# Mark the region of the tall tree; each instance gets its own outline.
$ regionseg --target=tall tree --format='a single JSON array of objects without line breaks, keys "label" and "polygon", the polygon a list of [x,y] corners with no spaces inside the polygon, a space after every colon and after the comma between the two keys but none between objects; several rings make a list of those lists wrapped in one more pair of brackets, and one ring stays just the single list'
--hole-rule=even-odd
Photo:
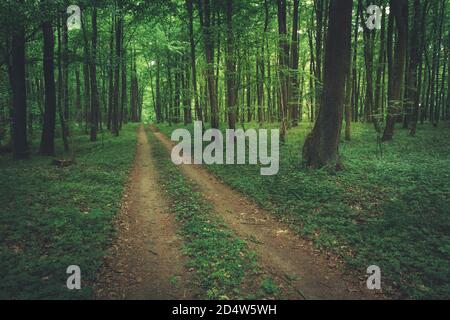
[{"label": "tall tree", "polygon": [[198,121],[203,121],[203,114],[201,105],[199,103],[198,91],[197,86],[197,77],[196,58],[196,54],[194,34],[194,30],[193,7],[193,0],[186,0],[186,6],[188,14],[189,24],[189,37],[190,51],[191,71],[191,75],[193,92],[194,100],[196,115]]},{"label": "tall tree", "polygon": [[416,134],[417,124],[419,116],[420,106],[420,93],[422,89],[422,60],[425,43],[425,28],[426,16],[428,4],[428,0],[423,1],[423,6],[420,0],[414,0],[414,16],[413,21],[414,23],[412,31],[410,35],[410,61],[408,73],[408,83],[407,102],[412,110],[412,123],[410,132],[413,137]]},{"label": "tall tree", "polygon": [[117,11],[115,17],[115,46],[116,44],[115,52],[114,75],[113,99],[112,122],[112,132],[115,136],[119,135],[120,118],[119,109],[120,100],[119,102],[120,94],[120,66],[122,62],[122,30],[123,18],[121,10],[122,10],[122,0],[116,0],[116,9]]},{"label": "tall tree", "polygon": [[230,129],[236,129],[236,91],[235,78],[236,68],[234,55],[233,36],[233,23],[232,19],[233,13],[233,0],[227,0],[226,6],[227,8],[226,12],[227,30],[227,49],[226,53],[227,69],[227,82],[226,80],[227,88],[227,101],[228,121],[228,125]]},{"label": "tall tree", "polygon": [[62,99],[63,103],[64,116],[65,124],[65,131],[66,129],[65,135],[69,137],[69,123],[70,117],[69,102],[70,104],[69,97],[69,39],[68,28],[63,15],[62,20],[62,61],[63,95]]},{"label": "tall tree", "polygon": [[375,95],[373,108],[372,115],[372,119],[376,130],[379,134],[381,131],[381,125],[380,123],[383,106],[382,107],[383,102],[384,90],[383,91],[385,81],[384,77],[386,57],[386,6],[383,6],[380,37],[380,46],[378,62],[376,76],[376,82]]},{"label": "tall tree", "polygon": [[385,130],[382,141],[388,141],[393,139],[396,120],[402,100],[402,87],[404,77],[405,63],[407,48],[407,31],[408,9],[408,4],[407,0],[391,0],[390,3],[391,12],[395,19],[397,34],[395,50],[394,63],[392,73],[392,81],[390,87],[388,98],[388,112]]},{"label": "tall tree", "polygon": [[[364,53],[366,81],[365,93],[364,116],[366,121],[370,121],[372,117],[373,107],[374,103],[373,90],[373,59],[374,49],[375,31],[371,30],[365,25],[363,29],[364,47]],[[361,19],[363,22],[363,9],[362,0],[358,0],[360,2],[358,6],[360,10]],[[370,2],[366,1],[366,6],[367,8]]]},{"label": "tall tree", "polygon": [[49,20],[42,22],[43,38],[44,38],[43,61],[45,88],[45,103],[44,122],[41,141],[40,150],[41,154],[50,156],[55,154],[54,140],[55,132],[56,110],[56,96],[54,72],[54,36],[52,24]]},{"label": "tall tree", "polygon": [[289,102],[290,108],[292,115],[292,124],[294,127],[298,125],[299,117],[299,82],[298,78],[299,56],[299,0],[294,0],[293,7],[292,39],[291,44],[291,49],[290,64],[292,76],[290,77],[291,81],[291,89],[289,92]]},{"label": "tall tree", "polygon": [[115,34],[114,36],[115,24],[115,17],[112,13],[111,20],[111,24],[109,44],[109,52],[110,58],[109,56],[108,75],[109,84],[108,97],[108,107],[107,126],[108,130],[112,130],[112,119],[113,111],[114,105],[113,107],[114,99],[113,101],[114,93],[114,67],[115,63],[114,48],[114,42]]},{"label": "tall tree", "polygon": [[352,5],[352,0],[331,0],[326,44],[324,70],[324,83],[323,92],[321,98],[321,106],[317,120],[313,130],[307,138],[303,148],[303,157],[306,165],[316,168],[325,166],[329,166],[340,170],[341,166],[338,152],[339,146],[340,131],[342,123],[343,108],[345,93],[345,79],[349,72],[351,35]]},{"label": "tall tree", "polygon": [[90,140],[94,142],[97,140],[97,134],[99,122],[99,96],[97,82],[97,40],[98,36],[97,17],[97,9],[94,4],[92,15],[92,43],[91,48],[90,71],[91,102],[90,123]]},{"label": "tall tree", "polygon": [[62,26],[63,22],[62,15],[58,15],[57,32],[57,37],[58,47],[57,56],[58,76],[57,101],[58,109],[58,113],[60,121],[62,140],[63,138],[64,149],[67,153],[69,151],[68,130],[65,118],[64,109],[64,84],[63,59],[63,53]]},{"label": "tall tree", "polygon": [[279,44],[279,81],[280,87],[279,91],[280,99],[280,117],[281,123],[280,134],[280,138],[284,143],[286,136],[287,126],[289,90],[289,44],[287,38],[287,7],[286,0],[277,0],[278,8],[278,22]]},{"label": "tall tree", "polygon": [[208,91],[208,95],[210,104],[211,112],[211,128],[219,128],[219,113],[217,99],[216,83],[215,79],[214,70],[214,46],[212,34],[211,17],[211,4],[210,0],[199,0],[199,13],[200,21],[203,32],[204,45],[206,62],[207,65],[206,70],[206,74]]},{"label": "tall tree", "polygon": [[[12,32],[10,72],[10,78],[12,93],[12,136],[13,156],[17,159],[22,159],[28,157],[27,126],[27,104],[26,77],[25,64],[26,60],[25,55],[25,45],[26,41],[25,36],[25,27],[24,22],[25,18],[22,14],[17,17],[19,21],[16,27]],[[19,6],[24,4],[24,0],[15,1]]]}]

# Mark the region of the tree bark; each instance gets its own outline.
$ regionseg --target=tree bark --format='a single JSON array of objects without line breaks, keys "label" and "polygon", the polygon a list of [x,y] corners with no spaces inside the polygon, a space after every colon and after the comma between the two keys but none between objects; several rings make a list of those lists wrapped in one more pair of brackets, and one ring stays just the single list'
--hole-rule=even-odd
[{"label": "tree bark", "polygon": [[216,83],[215,79],[214,68],[214,46],[212,37],[211,22],[211,5],[210,0],[200,0],[199,11],[200,20],[203,33],[205,52],[206,62],[207,64],[206,73],[208,92],[209,99],[211,111],[211,127],[218,129],[219,127],[219,113],[217,99]]},{"label": "tree bark", "polygon": [[186,0],[186,6],[188,14],[189,22],[189,37],[190,51],[191,71],[191,75],[193,92],[195,108],[196,113],[196,117],[198,121],[203,121],[203,114],[201,105],[199,103],[198,91],[197,86],[197,80],[196,59],[196,55],[194,35],[193,16],[193,0]]},{"label": "tree bark", "polygon": [[45,102],[44,121],[40,149],[40,153],[44,155],[51,156],[55,155],[54,144],[56,113],[56,97],[54,71],[54,35],[52,25],[50,21],[45,21],[42,25],[44,42],[43,55],[43,64],[45,85]]},{"label": "tree bark", "polygon": [[291,89],[289,92],[289,101],[290,109],[292,113],[291,122],[292,120],[292,126],[294,127],[298,126],[299,118],[299,82],[298,78],[299,56],[299,49],[298,45],[299,41],[299,0],[294,0],[293,7],[293,21],[292,30],[291,53],[291,67],[290,65],[292,76],[290,77],[291,83]]},{"label": "tree bark", "polygon": [[[119,136],[120,114],[119,115],[120,100],[119,102],[120,94],[120,66],[122,58],[122,30],[123,18],[120,16],[116,16],[115,31],[115,46],[116,44],[115,52],[114,75],[114,88],[113,99],[112,122],[112,132],[115,136]],[[117,3],[118,8],[121,8],[122,0],[118,0]]]},{"label": "tree bark", "polygon": [[411,34],[410,51],[411,62],[409,68],[409,84],[408,99],[411,106],[413,109],[410,135],[415,136],[419,117],[420,107],[420,95],[422,88],[422,78],[423,52],[425,48],[425,27],[428,1],[425,1],[422,7],[419,0],[414,0],[414,23],[412,32]]},{"label": "tree bark", "polygon": [[57,33],[58,49],[57,62],[58,60],[58,87],[57,92],[58,90],[57,100],[59,119],[60,119],[61,133],[65,152],[68,152],[70,148],[68,138],[68,130],[65,119],[64,108],[64,85],[63,64],[62,41],[62,15],[58,19]]},{"label": "tree bark", "polygon": [[287,39],[287,32],[286,19],[287,15],[286,0],[277,0],[278,8],[278,20],[279,42],[279,80],[280,86],[279,90],[280,96],[280,106],[279,111],[281,124],[280,133],[280,138],[282,142],[285,142],[286,137],[287,125],[287,118],[289,94],[289,45]]},{"label": "tree bark", "polygon": [[236,91],[235,80],[236,68],[234,54],[233,23],[232,19],[233,13],[233,0],[227,0],[226,7],[227,5],[227,12],[226,16],[227,26],[227,45],[226,58],[227,72],[226,77],[227,91],[227,95],[228,127],[231,129],[236,129]]},{"label": "tree bark", "polygon": [[326,166],[339,170],[341,166],[338,152],[345,94],[345,80],[348,75],[350,63],[351,41],[352,0],[331,0],[325,53],[324,76],[324,86],[321,98],[321,106],[315,126],[313,130],[306,140],[303,149],[303,157],[306,165],[315,168]]},{"label": "tree bark", "polygon": [[90,69],[90,73],[91,101],[90,124],[90,139],[93,143],[97,140],[97,136],[99,117],[99,96],[97,84],[97,39],[98,35],[97,20],[97,8],[94,6],[92,14],[92,43],[91,50]]},{"label": "tree bark", "polygon": [[397,35],[392,79],[390,94],[388,96],[388,112],[386,125],[382,141],[386,142],[393,139],[394,132],[397,115],[400,109],[401,101],[402,85],[404,81],[405,60],[407,48],[407,30],[408,8],[407,0],[391,0],[390,8],[396,23]]},{"label": "tree bark", "polygon": [[82,119],[81,114],[82,110],[81,99],[81,89],[80,72],[78,67],[77,65],[77,69],[75,71],[75,77],[76,81],[75,90],[75,99],[76,117],[76,121],[81,121]]},{"label": "tree bark", "polygon": [[[25,27],[22,23],[18,23],[14,30],[12,30],[10,78],[12,93],[12,137],[13,157],[16,159],[23,159],[28,157],[27,124],[27,101],[26,82],[25,59]],[[19,5],[23,3],[23,1],[18,1]],[[21,19],[22,17],[17,18]]]},{"label": "tree bark", "polygon": [[[371,30],[370,30],[365,26],[363,27],[364,47],[364,55],[365,63],[366,71],[365,69],[366,79],[366,91],[364,109],[364,113],[365,121],[372,121],[373,103],[374,105],[373,96],[373,57],[374,39],[375,33]],[[360,11],[361,19],[363,22],[363,9],[362,0],[359,0],[360,4]],[[368,5],[367,0],[365,5]]]},{"label": "tree bark", "polygon": [[386,43],[385,39],[386,31],[386,8],[384,5],[383,9],[380,38],[380,49],[378,62],[377,69],[376,81],[375,98],[372,115],[372,119],[376,131],[381,133],[381,117],[383,108],[382,104],[384,93],[383,87],[384,79],[384,74],[386,58]]},{"label": "tree bark", "polygon": [[110,58],[109,56],[108,77],[109,82],[108,99],[108,105],[107,126],[108,130],[112,130],[112,114],[113,112],[114,82],[114,40],[115,20],[114,15],[112,15],[111,22],[110,39],[109,46],[109,50]]}]

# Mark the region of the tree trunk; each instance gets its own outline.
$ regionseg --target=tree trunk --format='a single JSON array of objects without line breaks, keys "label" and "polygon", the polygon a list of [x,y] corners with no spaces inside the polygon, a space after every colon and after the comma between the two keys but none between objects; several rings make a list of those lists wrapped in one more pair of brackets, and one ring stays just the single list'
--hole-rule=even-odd
[{"label": "tree trunk", "polygon": [[164,121],[164,119],[162,115],[162,111],[161,94],[161,87],[160,82],[161,77],[160,72],[160,61],[158,58],[157,63],[156,83],[156,102],[155,106],[156,112],[157,123],[160,123]]},{"label": "tree trunk", "polygon": [[303,149],[303,157],[306,165],[315,168],[326,166],[337,169],[341,168],[338,149],[340,137],[339,135],[342,123],[343,109],[345,94],[345,80],[349,70],[351,47],[351,36],[352,4],[352,0],[331,0],[331,4],[325,55],[324,74],[324,86],[321,101],[321,106],[315,126],[312,132],[306,139]]},{"label": "tree trunk", "polygon": [[[12,93],[12,139],[13,155],[15,159],[22,159],[28,157],[27,126],[27,105],[25,59],[25,26],[21,23],[18,24],[12,32],[10,78]],[[18,1],[19,5],[23,3],[23,1]]]},{"label": "tree trunk", "polygon": [[[413,109],[412,116],[412,121],[410,135],[415,136],[417,128],[417,123],[419,118],[420,106],[420,95],[422,88],[422,78],[423,52],[425,48],[425,26],[428,2],[426,1],[421,8],[420,0],[414,0],[414,23],[411,35],[410,50],[411,50],[410,54],[411,62],[409,68],[409,84],[408,99],[410,104]],[[416,69],[419,68],[419,71]]]},{"label": "tree trunk", "polygon": [[81,99],[81,89],[80,72],[78,67],[77,65],[77,69],[75,71],[76,86],[75,91],[75,99],[76,117],[76,121],[81,121],[82,119],[81,114],[82,110]]},{"label": "tree trunk", "polygon": [[298,126],[299,118],[299,85],[298,76],[299,54],[298,50],[299,36],[298,29],[299,31],[299,0],[294,0],[293,9],[292,41],[291,44],[291,67],[290,65],[292,76],[290,77],[291,83],[291,89],[289,92],[289,103],[290,109],[292,113],[292,126],[294,127]]},{"label": "tree trunk", "polygon": [[351,141],[351,130],[352,108],[352,89],[353,85],[352,80],[350,76],[350,70],[346,80],[346,88],[345,109],[345,140],[347,141]]},{"label": "tree trunk", "polygon": [[57,35],[58,43],[58,54],[57,58],[58,62],[58,96],[57,94],[58,100],[57,100],[59,119],[60,119],[61,133],[63,141],[65,153],[69,151],[68,130],[66,124],[64,112],[64,90],[63,85],[64,87],[63,67],[62,46],[62,31],[61,33],[62,25],[62,17],[58,17]]},{"label": "tree trunk", "polygon": [[393,139],[394,131],[397,115],[400,109],[401,101],[402,86],[404,77],[405,61],[407,46],[407,30],[408,8],[407,0],[391,0],[391,4],[390,7],[396,23],[397,35],[394,62],[390,94],[388,97],[389,102],[387,121],[382,141],[389,141]]},{"label": "tree trunk", "polygon": [[114,92],[114,39],[115,19],[113,14],[111,20],[111,25],[109,49],[110,57],[108,69],[109,88],[108,93],[108,106],[107,127],[110,131],[112,127],[112,116],[114,107],[113,106],[114,100],[113,102]]},{"label": "tree trunk", "polygon": [[56,112],[56,96],[54,72],[54,35],[52,25],[50,21],[45,21],[42,25],[44,42],[43,55],[43,64],[45,85],[45,102],[44,121],[40,149],[40,153],[44,155],[52,156],[55,154],[54,143],[55,130]]},{"label": "tree trunk", "polygon": [[92,16],[92,38],[91,57],[90,61],[91,99],[90,125],[90,139],[93,143],[97,140],[97,136],[99,117],[99,97],[97,83],[97,38],[98,34],[97,25],[97,8],[94,6]]},{"label": "tree trunk", "polygon": [[66,24],[63,18],[62,19],[62,65],[63,87],[63,107],[65,124],[65,128],[66,132],[65,133],[66,137],[70,135],[69,128],[70,113],[69,106],[70,103],[69,98],[69,43],[67,23]]},{"label": "tree trunk", "polygon": [[[450,118],[450,63],[448,63],[447,80],[448,88],[447,92],[446,111],[446,117],[448,121]],[[448,58],[446,58],[450,60],[450,33],[449,31],[448,38]]]},{"label": "tree trunk", "polygon": [[214,46],[212,38],[211,21],[211,7],[210,0],[200,0],[199,11],[200,20],[203,33],[205,52],[206,61],[207,65],[206,69],[206,73],[208,92],[209,99],[211,111],[211,127],[218,129],[219,127],[219,113],[217,99],[217,95],[214,71]]},{"label": "tree trunk", "polygon": [[121,51],[120,55],[121,77],[121,87],[120,102],[119,129],[121,129],[124,122],[127,123],[127,114],[126,110],[128,109],[127,102],[128,104],[127,89],[127,61],[128,57],[125,50],[124,41],[124,23],[122,19],[121,28]]},{"label": "tree trunk", "polygon": [[386,7],[383,7],[382,21],[381,23],[380,46],[380,50],[377,68],[375,98],[372,115],[372,119],[376,131],[381,133],[381,117],[383,108],[382,105],[382,98],[384,95],[383,85],[384,81],[384,75],[386,56],[386,45],[385,41],[386,27]]},{"label": "tree trunk", "polygon": [[191,75],[193,91],[195,108],[196,113],[196,117],[198,121],[203,121],[203,114],[201,105],[199,103],[198,91],[197,86],[196,58],[195,41],[194,37],[193,16],[193,0],[186,0],[186,4],[189,20],[189,38],[190,48],[191,70]]},{"label": "tree trunk", "polygon": [[227,8],[226,20],[227,22],[227,44],[226,59],[227,73],[226,77],[227,91],[227,101],[228,121],[228,125],[230,129],[236,129],[236,93],[235,80],[236,68],[234,54],[233,24],[232,20],[233,12],[233,0],[227,0],[226,4]]},{"label": "tree trunk", "polygon": [[[114,86],[113,101],[112,124],[112,132],[115,136],[119,136],[119,112],[120,112],[119,108],[120,84],[120,66],[122,58],[122,30],[123,18],[120,16],[116,18],[115,33],[116,37],[115,41],[116,47],[115,53],[114,76]],[[118,0],[118,7],[121,8],[121,2],[122,1]]]},{"label": "tree trunk", "polygon": [[289,45],[287,39],[287,34],[286,17],[287,15],[286,0],[277,0],[278,8],[278,20],[279,42],[279,79],[280,87],[279,91],[280,95],[280,107],[279,111],[281,124],[280,133],[280,138],[282,142],[285,142],[286,137],[287,125],[287,119],[289,92]]},{"label": "tree trunk", "polygon": [[[374,39],[375,33],[371,30],[370,30],[365,26],[363,27],[364,47],[364,55],[366,71],[366,91],[364,109],[364,113],[365,121],[372,121],[373,103],[374,105],[373,96],[373,57]],[[361,20],[363,20],[363,11],[362,0],[359,0],[359,4]],[[365,5],[368,5],[367,1]]]}]

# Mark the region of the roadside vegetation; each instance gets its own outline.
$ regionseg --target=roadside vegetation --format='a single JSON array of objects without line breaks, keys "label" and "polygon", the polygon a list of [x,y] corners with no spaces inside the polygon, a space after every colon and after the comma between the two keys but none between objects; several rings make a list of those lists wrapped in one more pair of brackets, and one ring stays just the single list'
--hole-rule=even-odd
[{"label": "roadside vegetation", "polygon": [[[67,167],[53,166],[51,158],[34,155],[31,160],[13,161],[9,155],[0,156],[0,252],[0,269],[2,273],[2,280],[0,284],[0,299],[80,299],[91,298],[91,284],[114,235],[113,221],[121,201],[121,197],[135,153],[136,142],[135,125],[126,125],[119,138],[115,138],[108,133],[97,142],[89,142],[89,137],[80,134],[73,137],[73,146],[76,156],[75,163]],[[80,265],[82,277],[82,290],[69,291],[66,286],[67,277],[66,270],[69,265]],[[59,159],[71,157],[58,149]]]}]

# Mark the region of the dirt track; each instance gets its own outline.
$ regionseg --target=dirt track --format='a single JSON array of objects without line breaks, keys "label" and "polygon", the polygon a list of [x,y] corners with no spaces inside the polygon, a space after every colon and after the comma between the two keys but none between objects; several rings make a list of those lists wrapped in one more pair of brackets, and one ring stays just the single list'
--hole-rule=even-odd
[{"label": "dirt track", "polygon": [[[379,295],[376,295],[365,287],[364,273],[358,276],[344,276],[338,269],[334,260],[329,260],[315,250],[310,242],[303,240],[295,234],[285,225],[276,220],[273,216],[239,193],[223,183],[200,166],[192,165],[181,165],[180,168],[185,175],[197,184],[205,198],[213,204],[215,213],[223,219],[241,238],[246,239],[252,249],[259,254],[259,263],[265,273],[271,276],[280,284],[285,287],[286,298],[293,299],[372,299],[383,298]],[[153,126],[151,126],[152,131],[168,150],[172,149],[173,143]]]}]

